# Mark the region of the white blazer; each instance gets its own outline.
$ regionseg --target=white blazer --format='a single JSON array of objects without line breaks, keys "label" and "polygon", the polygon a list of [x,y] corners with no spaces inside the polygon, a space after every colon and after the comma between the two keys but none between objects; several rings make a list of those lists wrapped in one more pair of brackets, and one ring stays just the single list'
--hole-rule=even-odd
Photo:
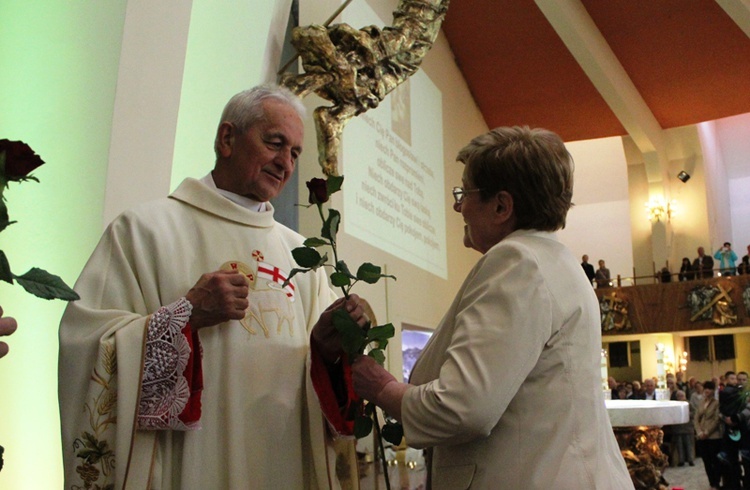
[{"label": "white blazer", "polygon": [[417,448],[432,448],[431,479],[432,489],[557,489],[633,489],[633,485],[617,445],[605,407],[600,377],[601,336],[599,307],[590,283],[572,254],[551,233],[518,229],[484,254],[470,272],[414,368],[410,383],[416,385],[407,391],[402,402],[402,416],[407,444]]}]

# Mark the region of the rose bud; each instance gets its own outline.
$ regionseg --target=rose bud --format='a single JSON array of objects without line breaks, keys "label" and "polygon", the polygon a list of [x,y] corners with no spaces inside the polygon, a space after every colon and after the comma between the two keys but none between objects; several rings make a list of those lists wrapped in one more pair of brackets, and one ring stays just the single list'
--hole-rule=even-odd
[{"label": "rose bud", "polygon": [[35,169],[45,163],[27,144],[20,141],[10,141],[3,138],[0,142],[0,153],[5,153],[5,175],[7,180],[18,180],[27,176]]},{"label": "rose bud", "polygon": [[327,184],[326,180],[318,178],[313,178],[309,181],[306,184],[310,192],[309,199],[309,204],[321,204],[327,202],[329,197],[327,190]]}]

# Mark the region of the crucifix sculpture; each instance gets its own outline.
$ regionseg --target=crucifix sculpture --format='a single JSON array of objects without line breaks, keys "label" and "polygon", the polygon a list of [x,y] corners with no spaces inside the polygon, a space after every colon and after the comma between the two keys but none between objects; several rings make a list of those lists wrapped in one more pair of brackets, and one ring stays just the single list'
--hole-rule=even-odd
[{"label": "crucifix sculpture", "polygon": [[299,75],[283,74],[280,82],[301,97],[313,92],[334,104],[319,107],[314,111],[320,165],[325,175],[338,175],[338,155],[343,127],[349,119],[379,105],[386,95],[417,71],[423,59],[434,43],[448,8],[449,0],[400,0],[393,14],[393,25],[382,28],[371,26],[355,29],[346,24],[301,26],[294,29],[292,43],[301,58],[305,72]]}]

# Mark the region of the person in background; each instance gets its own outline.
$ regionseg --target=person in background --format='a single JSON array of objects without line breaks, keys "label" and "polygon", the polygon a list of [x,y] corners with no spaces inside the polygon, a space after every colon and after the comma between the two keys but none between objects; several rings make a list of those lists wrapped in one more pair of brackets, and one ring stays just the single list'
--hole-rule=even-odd
[{"label": "person in background", "polygon": [[[695,437],[694,424],[694,411],[690,406],[689,415],[689,421],[682,424],[676,424],[671,426],[671,443],[677,447],[678,453],[678,466],[684,466],[686,462],[690,466],[694,466],[694,441]],[[675,396],[675,401],[688,401],[685,392],[681,390],[677,390]]]},{"label": "person in background", "polygon": [[581,265],[589,281],[592,285],[595,278],[595,271],[593,265],[588,262],[589,258],[587,254],[582,256],[582,261]]},{"label": "person in background", "polygon": [[[633,484],[613,434],[600,384],[601,343],[599,303],[573,254],[559,242],[553,232],[563,227],[571,202],[573,187],[573,162],[560,137],[546,130],[515,127],[495,129],[478,137],[458,153],[458,160],[465,164],[461,187],[454,189],[455,209],[465,220],[463,244],[483,254],[460,287],[453,302],[417,360],[408,383],[399,382],[370,356],[360,356],[353,364],[354,391],[403,423],[404,436],[412,447],[429,449],[428,487],[437,488],[576,489],[580,488],[633,489]],[[570,387],[575,385],[577,396],[570,396]],[[540,402],[554,398],[554,404]]]},{"label": "person in background", "polygon": [[689,403],[693,412],[697,413],[699,406],[703,399],[704,394],[703,393],[704,388],[702,382],[696,381],[689,397]]},{"label": "person in background", "polygon": [[675,383],[678,390],[682,390],[686,393],[686,397],[689,397],[689,387],[688,383],[684,381],[684,374],[682,371],[678,370],[675,375]]},{"label": "person in background", "polygon": [[688,394],[688,398],[691,396],[694,391],[697,382],[696,377],[692,376],[688,378],[688,391],[685,392]]},{"label": "person in background", "polygon": [[608,386],[610,390],[611,394],[611,399],[617,399],[619,398],[618,391],[618,386],[619,386],[615,378],[610,376],[607,381],[608,381]]},{"label": "person in background", "polygon": [[633,383],[629,382],[626,382],[622,384],[624,384],[626,391],[626,399],[630,399],[633,394]]},{"label": "person in background", "polygon": [[724,242],[723,246],[714,253],[714,258],[719,261],[720,272],[722,276],[731,276],[736,274],[736,268],[735,263],[738,258],[736,254],[731,248],[731,242]]},{"label": "person in background", "polygon": [[738,274],[741,275],[746,275],[750,274],[750,256],[746,255],[744,256],[743,256],[740,263],[737,268]]},{"label": "person in background", "polygon": [[678,276],[679,281],[688,281],[693,279],[695,274],[694,274],[690,260],[686,257],[683,257],[680,269]]},{"label": "person in background", "polygon": [[671,273],[667,267],[663,267],[659,273],[657,273],[657,279],[662,283],[666,283],[671,282],[672,277]]},{"label": "person in background", "polygon": [[626,387],[624,383],[620,383],[617,388],[617,397],[614,399],[627,400],[628,396],[628,392]]},{"label": "person in background", "polygon": [[723,488],[732,489],[739,488],[740,484],[741,472],[739,458],[739,437],[741,437],[740,427],[738,416],[741,410],[740,391],[737,385],[737,379],[735,371],[727,371],[724,376],[724,386],[719,393],[719,411],[724,427],[724,433],[722,438],[721,447],[717,457],[721,464]]},{"label": "person in background", "polygon": [[678,390],[676,383],[675,376],[671,373],[666,374],[666,386],[669,393],[669,400],[676,400],[676,393]]},{"label": "person in background", "polygon": [[[0,336],[9,336],[15,332],[17,328],[17,324],[16,320],[12,317],[3,316],[3,310],[0,306]],[[0,358],[4,357],[9,351],[9,347],[7,343],[4,342],[0,342]]]},{"label": "person in background", "polygon": [[646,378],[643,383],[643,391],[640,399],[649,400],[656,400],[656,383],[653,378]]},{"label": "person in background", "polygon": [[[750,488],[750,400],[744,400],[744,405],[737,415],[736,422],[741,434],[739,445],[740,464],[742,468],[742,473],[741,480],[742,488]],[[743,371],[737,374],[738,387],[744,387],[747,382],[748,374]]]},{"label": "person in background", "polygon": [[643,399],[643,393],[641,385],[641,382],[635,379],[632,383],[632,392],[630,396],[627,398],[636,400],[637,399]]},{"label": "person in background", "polygon": [[693,266],[692,268],[696,279],[704,279],[713,277],[714,259],[710,256],[705,254],[704,247],[698,247],[697,251],[698,257],[693,262]]},{"label": "person in background", "polygon": [[[738,274],[746,275],[750,274],[750,255],[744,255],[741,260],[740,264],[738,266],[737,271],[738,269]],[[750,246],[747,247],[750,249]]]},{"label": "person in background", "polygon": [[720,450],[723,433],[718,400],[713,396],[717,385],[712,381],[706,381],[703,385],[704,391],[702,400],[695,415],[694,422],[698,454],[702,459],[711,490],[719,490],[721,481],[721,468],[717,456]]},{"label": "person in background", "polygon": [[611,287],[611,283],[610,272],[608,268],[606,268],[604,259],[600,259],[598,262],[599,267],[595,273],[595,277],[597,288],[607,288]]}]

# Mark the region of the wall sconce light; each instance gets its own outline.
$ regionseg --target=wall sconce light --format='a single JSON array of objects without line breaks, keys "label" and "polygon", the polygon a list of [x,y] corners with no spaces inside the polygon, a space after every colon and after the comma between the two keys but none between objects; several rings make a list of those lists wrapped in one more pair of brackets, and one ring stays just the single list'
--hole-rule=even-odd
[{"label": "wall sconce light", "polygon": [[672,216],[676,213],[676,202],[674,201],[666,202],[660,199],[655,199],[645,203],[645,206],[647,210],[647,219],[652,222],[657,222],[663,219],[670,221]]},{"label": "wall sconce light", "polygon": [[684,170],[683,170],[678,173],[677,178],[684,183],[685,183],[689,180],[691,176]]},{"label": "wall sconce light", "polygon": [[684,373],[687,369],[688,359],[688,353],[685,351],[683,351],[680,360],[680,371]]}]

